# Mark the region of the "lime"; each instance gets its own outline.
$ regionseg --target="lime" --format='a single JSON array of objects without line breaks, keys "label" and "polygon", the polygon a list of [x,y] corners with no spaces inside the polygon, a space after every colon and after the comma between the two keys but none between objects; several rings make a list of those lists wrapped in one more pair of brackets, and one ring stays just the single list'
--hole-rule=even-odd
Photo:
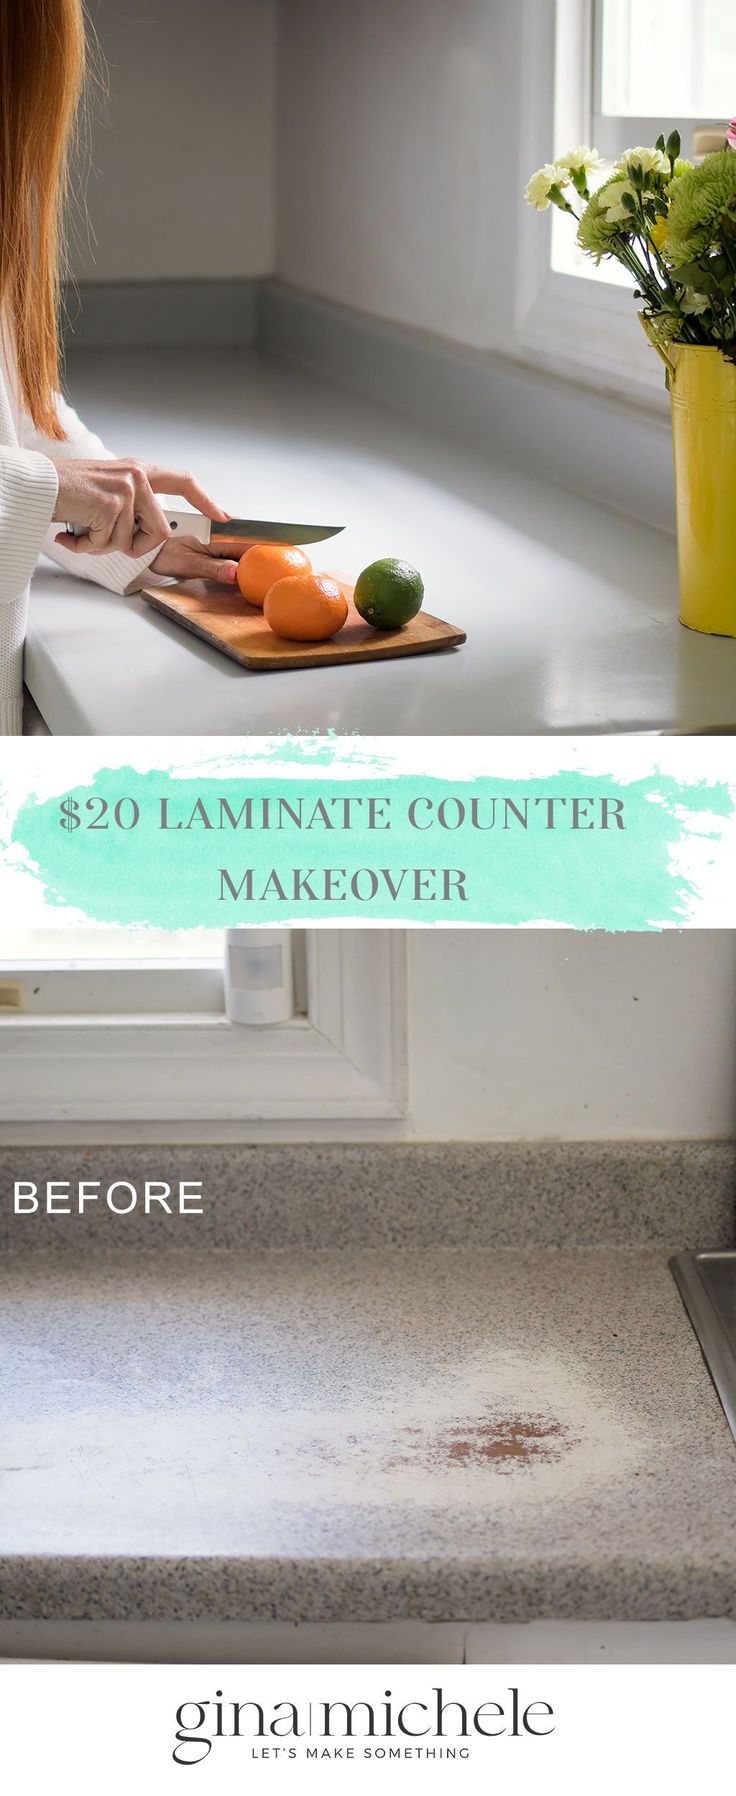
[{"label": "lime", "polygon": [[424,594],[424,587],[420,574],[406,562],[391,558],[384,558],[371,564],[361,572],[354,589],[354,600],[356,608],[365,621],[378,630],[397,629],[409,622],[421,610]]}]

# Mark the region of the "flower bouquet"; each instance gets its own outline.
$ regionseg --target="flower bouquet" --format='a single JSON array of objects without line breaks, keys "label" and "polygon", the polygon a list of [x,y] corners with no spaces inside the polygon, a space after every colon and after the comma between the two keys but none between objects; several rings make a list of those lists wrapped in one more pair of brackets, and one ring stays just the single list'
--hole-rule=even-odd
[{"label": "flower bouquet", "polygon": [[628,149],[605,180],[593,185],[604,164],[596,151],[582,145],[536,172],[526,187],[525,199],[540,212],[553,205],[577,220],[577,242],[596,262],[613,257],[631,274],[643,329],[665,364],[673,418],[682,622],[705,633],[736,636],[736,119],[729,127],[725,146],[694,165],[680,156],[680,133],[660,136],[655,146]]}]

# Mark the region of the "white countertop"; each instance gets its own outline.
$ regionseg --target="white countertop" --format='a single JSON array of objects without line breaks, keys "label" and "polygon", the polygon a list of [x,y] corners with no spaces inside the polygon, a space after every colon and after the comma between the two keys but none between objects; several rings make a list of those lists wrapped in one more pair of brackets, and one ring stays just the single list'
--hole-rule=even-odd
[{"label": "white countertop", "polygon": [[434,435],[383,409],[244,351],[157,351],[77,355],[68,380],[76,406],[117,452],[190,468],[233,513],[346,522],[345,535],[326,545],[317,565],[354,577],[369,560],[397,554],[418,566],[425,580],[427,609],[468,631],[467,645],[445,654],[299,672],[249,673],[151,610],[138,598],[124,600],[42,564],[33,583],[26,665],[27,686],[52,733],[169,735],[329,731],[374,734],[525,734],[687,729],[736,723],[736,642],[696,636],[678,624],[674,540],[489,458],[446,436]]}]

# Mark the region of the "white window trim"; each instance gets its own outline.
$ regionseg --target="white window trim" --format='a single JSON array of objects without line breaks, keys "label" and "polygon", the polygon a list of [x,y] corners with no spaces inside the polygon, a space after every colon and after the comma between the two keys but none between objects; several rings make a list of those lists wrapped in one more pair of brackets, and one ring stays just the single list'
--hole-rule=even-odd
[{"label": "white window trim", "polygon": [[[48,962],[3,958],[0,980],[19,983],[24,987],[24,1014],[35,1023],[57,1016],[67,1021],[75,1016],[136,1017],[202,1013],[211,1016],[224,1013],[224,976],[222,964],[214,961],[197,963],[64,961],[60,966]],[[0,1032],[0,1056],[3,1038]]]},{"label": "white window trim", "polygon": [[[661,367],[637,321],[635,302],[627,289],[558,272],[551,267],[552,212],[540,216],[525,206],[520,224],[515,309],[515,342],[520,358],[549,371],[646,406],[647,410],[665,414],[668,408]],[[522,37],[521,162],[524,178],[567,146],[585,140],[590,130],[593,0],[523,0]]]},{"label": "white window trim", "polygon": [[28,1139],[28,1130],[75,1125],[80,1139],[85,1125],[102,1125],[106,1133],[127,1124],[236,1125],[335,1120],[383,1123],[405,1117],[407,1100],[407,1015],[405,938],[402,931],[314,929],[308,933],[308,1014],[276,1027],[245,1029],[231,1024],[221,1014],[74,1015],[28,1015],[0,1024],[0,1140]]}]

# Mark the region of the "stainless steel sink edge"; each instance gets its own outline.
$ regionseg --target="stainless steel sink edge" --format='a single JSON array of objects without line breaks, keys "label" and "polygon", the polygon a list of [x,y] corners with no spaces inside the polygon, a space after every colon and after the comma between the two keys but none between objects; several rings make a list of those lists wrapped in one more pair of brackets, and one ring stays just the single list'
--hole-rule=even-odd
[{"label": "stainless steel sink edge", "polygon": [[716,1264],[722,1269],[725,1263],[731,1267],[736,1281],[736,1250],[711,1254],[682,1251],[672,1257],[669,1263],[732,1433],[736,1441],[736,1338],[730,1334],[717,1310],[708,1285],[708,1266]]}]

